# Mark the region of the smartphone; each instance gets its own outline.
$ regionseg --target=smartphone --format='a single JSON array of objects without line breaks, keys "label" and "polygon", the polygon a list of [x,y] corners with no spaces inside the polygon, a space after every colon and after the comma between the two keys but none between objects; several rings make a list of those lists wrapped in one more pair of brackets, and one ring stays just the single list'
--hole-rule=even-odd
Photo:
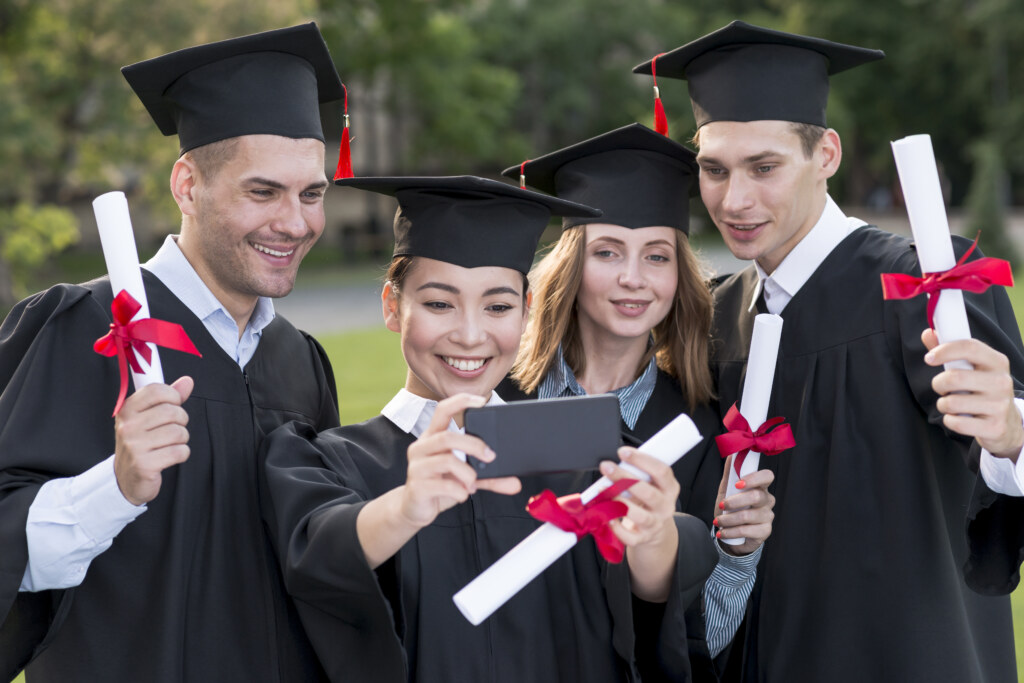
[{"label": "smartphone", "polygon": [[611,394],[511,402],[507,404],[466,409],[464,419],[466,433],[480,437],[497,455],[490,464],[469,456],[467,460],[481,478],[513,476],[596,469],[602,460],[618,461],[616,451],[621,442],[619,399]]}]

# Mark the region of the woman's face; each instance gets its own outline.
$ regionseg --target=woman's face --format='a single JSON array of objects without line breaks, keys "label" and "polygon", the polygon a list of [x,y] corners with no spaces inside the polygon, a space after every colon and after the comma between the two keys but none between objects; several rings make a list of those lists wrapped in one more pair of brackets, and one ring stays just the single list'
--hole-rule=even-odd
[{"label": "woman's face", "polygon": [[467,268],[423,257],[416,257],[397,298],[390,284],[385,285],[383,296],[385,322],[388,328],[401,334],[401,346],[408,368],[406,390],[423,397],[438,400],[463,392],[489,397],[492,391],[510,370],[515,359],[527,319],[527,309],[524,304],[523,277],[518,271],[503,267]]},{"label": "woman's face", "polygon": [[673,304],[678,280],[678,270],[676,248],[677,231],[672,227],[658,226],[633,229],[607,224],[590,224],[586,226],[583,276],[577,299],[580,328],[583,336],[608,336],[623,339],[647,339],[651,330],[667,316]]}]

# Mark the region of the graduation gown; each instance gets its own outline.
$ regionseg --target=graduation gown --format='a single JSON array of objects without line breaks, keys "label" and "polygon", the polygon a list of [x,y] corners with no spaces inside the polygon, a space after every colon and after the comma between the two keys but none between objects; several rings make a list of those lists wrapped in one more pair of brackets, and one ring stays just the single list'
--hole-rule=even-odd
[{"label": "graduation gown", "polygon": [[601,559],[591,539],[584,539],[479,626],[472,626],[456,609],[451,596],[541,525],[524,511],[528,497],[548,487],[558,495],[581,491],[596,478],[593,473],[523,478],[523,493],[508,497],[482,491],[440,515],[376,570],[370,570],[357,538],[356,519],[365,502],[404,483],[407,469],[406,451],[415,439],[381,415],[364,423],[317,434],[309,426],[291,422],[267,439],[265,516],[275,533],[288,590],[295,598],[306,629],[332,681],[360,682],[541,681],[637,681],[642,667],[647,680],[689,680],[686,654],[677,644],[686,638],[682,607],[694,599],[715,562],[714,551],[704,525],[690,516],[676,515],[681,544],[670,597],[664,606],[632,599],[627,564],[611,565]]},{"label": "graduation gown", "polygon": [[332,372],[319,344],[279,317],[265,328],[255,354],[243,371],[216,343],[201,323],[155,276],[143,271],[152,316],[182,324],[203,357],[161,350],[161,362],[168,381],[187,374],[195,379],[195,389],[184,405],[189,417],[190,460],[164,471],[160,493],[114,540],[112,546],[93,560],[81,585],[73,589],[18,593],[28,559],[25,531],[27,512],[40,486],[49,479],[78,475],[114,453],[113,408],[120,384],[117,363],[92,351],[93,341],[109,331],[112,293],[107,277],[82,285],[59,285],[19,303],[0,329],[0,588],[0,672],[11,677],[32,658],[26,673],[29,681],[308,681],[323,678],[288,599],[259,514],[257,456],[262,435],[289,419],[302,419],[326,428],[338,423]]},{"label": "graduation gown", "polygon": [[[963,569],[968,556],[964,519],[978,476],[971,440],[944,430],[930,381],[941,370],[926,365],[920,334],[927,327],[925,299],[883,301],[879,273],[921,273],[911,241],[867,226],[855,230],[833,250],[782,312],[784,323],[769,416],[784,416],[793,429],[797,447],[760,462],[776,472],[774,529],[764,551],[746,622],[744,680],[794,683],[804,681],[909,681],[1008,682],[1017,681],[1009,599],[980,596],[966,586]],[[724,280],[716,290],[714,366],[722,413],[740,397],[755,312],[747,312],[758,279],[753,266]],[[1009,355],[1014,377],[1024,377],[1020,335],[1004,289],[996,287],[981,295],[964,293],[973,335]],[[962,255],[968,243],[955,237],[955,252]]]},{"label": "graduation gown", "polygon": [[[633,428],[622,423],[623,440],[628,444],[638,446],[650,438],[681,412],[688,413],[704,439],[672,467],[680,486],[679,510],[702,519],[710,532],[724,462],[713,439],[722,429],[714,404],[703,404],[691,411],[685,401],[677,380],[659,368],[657,372],[654,390],[644,406]],[[706,627],[703,617],[703,601],[698,596],[686,611],[688,650],[692,675],[695,681],[715,681],[728,655],[729,647],[712,660],[707,646]],[[505,401],[536,399],[536,392],[527,395],[513,379],[507,377],[496,390]]]}]

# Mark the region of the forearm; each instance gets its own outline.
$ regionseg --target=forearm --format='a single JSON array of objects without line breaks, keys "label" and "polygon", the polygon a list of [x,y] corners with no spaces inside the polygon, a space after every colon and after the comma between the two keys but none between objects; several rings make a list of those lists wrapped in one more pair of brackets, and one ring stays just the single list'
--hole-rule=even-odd
[{"label": "forearm", "polygon": [[400,486],[368,502],[360,511],[356,521],[357,536],[370,569],[375,569],[392,557],[419,531],[420,527],[406,520],[401,513],[401,504],[404,486]]}]

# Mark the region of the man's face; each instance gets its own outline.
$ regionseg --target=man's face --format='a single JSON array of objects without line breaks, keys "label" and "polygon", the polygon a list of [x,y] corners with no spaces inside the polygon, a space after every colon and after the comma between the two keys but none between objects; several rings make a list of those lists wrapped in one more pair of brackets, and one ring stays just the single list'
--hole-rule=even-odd
[{"label": "man's face", "polygon": [[193,224],[183,228],[179,245],[200,276],[230,312],[250,310],[258,296],[281,297],[291,292],[301,260],[322,233],[325,223],[323,197],[328,184],[324,172],[324,144],[316,139],[294,139],[272,135],[249,135],[240,137],[234,155],[210,178],[199,175],[193,190]]},{"label": "man's face", "polygon": [[829,130],[810,158],[805,157],[799,136],[793,132],[789,122],[778,121],[731,122],[715,121],[700,128],[698,157],[700,188],[703,201],[730,251],[739,259],[756,260],[768,273],[772,273],[791,250],[814,226],[824,208],[827,178],[833,174],[839,163],[838,135]]}]

